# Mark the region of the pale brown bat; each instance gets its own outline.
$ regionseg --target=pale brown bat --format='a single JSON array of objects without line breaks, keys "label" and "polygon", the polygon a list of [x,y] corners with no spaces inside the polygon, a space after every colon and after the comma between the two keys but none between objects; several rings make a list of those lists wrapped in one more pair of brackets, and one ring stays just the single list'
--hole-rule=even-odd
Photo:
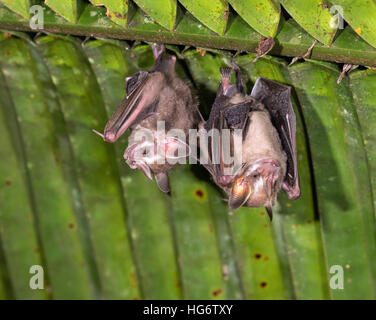
[{"label": "pale brown bat", "polygon": [[[276,201],[278,192],[283,189],[291,200],[298,199],[300,192],[297,163],[295,130],[296,121],[290,98],[290,87],[265,78],[258,78],[253,88],[251,96],[247,95],[240,75],[240,70],[234,65],[236,73],[236,85],[230,84],[231,68],[221,68],[221,83],[208,120],[204,126],[206,130],[218,129],[220,133],[227,129],[231,130],[242,129],[241,147],[242,147],[240,166],[229,173],[225,173],[224,153],[225,147],[222,140],[210,138],[208,152],[209,163],[205,166],[212,175],[214,180],[229,196],[228,203],[231,210],[235,210],[242,206],[253,207],[264,206],[272,220],[272,208]],[[215,147],[219,145],[220,153],[219,161],[214,161]],[[226,149],[233,152],[236,146],[232,145]],[[229,143],[234,144],[236,140],[232,139]]]},{"label": "pale brown bat", "polygon": [[[203,120],[198,109],[198,102],[192,94],[190,87],[187,83],[175,75],[176,56],[167,55],[164,51],[164,46],[151,46],[156,60],[154,65],[150,71],[140,71],[126,79],[126,96],[121,102],[108,122],[102,134],[98,133],[108,142],[114,142],[130,127],[132,132],[128,140],[128,147],[123,156],[131,168],[138,168],[150,179],[154,176],[160,189],[164,192],[169,192],[168,171],[177,166],[177,160],[188,157],[189,147],[184,136],[180,138],[174,135],[166,135],[167,131],[177,129],[187,137],[189,129],[197,128],[198,123]],[[159,125],[163,125],[162,130],[157,130]]]}]

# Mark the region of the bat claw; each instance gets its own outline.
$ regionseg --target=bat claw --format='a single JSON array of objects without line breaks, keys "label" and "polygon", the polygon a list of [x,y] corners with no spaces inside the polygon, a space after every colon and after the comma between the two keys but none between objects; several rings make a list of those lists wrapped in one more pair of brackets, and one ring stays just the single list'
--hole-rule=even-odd
[{"label": "bat claw", "polygon": [[98,135],[102,137],[104,140],[104,134],[101,133],[94,129],[92,129],[92,133],[93,132]]},{"label": "bat claw", "polygon": [[254,62],[258,61],[257,60],[265,55],[274,47],[275,43],[274,39],[271,37],[264,37],[262,41],[260,41],[257,48],[256,49],[256,58],[252,61]]}]

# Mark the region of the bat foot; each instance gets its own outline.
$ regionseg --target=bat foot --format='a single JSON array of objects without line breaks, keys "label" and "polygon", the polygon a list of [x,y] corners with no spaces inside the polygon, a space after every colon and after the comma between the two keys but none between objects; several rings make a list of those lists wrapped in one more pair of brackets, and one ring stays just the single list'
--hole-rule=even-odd
[{"label": "bat foot", "polygon": [[165,51],[165,46],[162,44],[152,44],[151,46],[155,60],[157,60],[160,55]]},{"label": "bat foot", "polygon": [[308,49],[306,53],[302,56],[300,56],[294,57],[288,66],[290,67],[292,65],[297,61],[301,59],[305,59],[310,57],[311,54],[314,47],[318,42],[317,40],[314,40],[312,44]]},{"label": "bat foot", "polygon": [[358,65],[346,64],[344,64],[342,71],[337,80],[337,84],[340,84],[343,79],[345,75],[353,70],[358,67]]},{"label": "bat foot", "polygon": [[269,38],[264,37],[262,41],[260,41],[257,48],[256,49],[256,58],[252,61],[254,62],[258,61],[257,60],[265,55],[274,47],[275,43],[274,39],[271,37],[267,37]]}]

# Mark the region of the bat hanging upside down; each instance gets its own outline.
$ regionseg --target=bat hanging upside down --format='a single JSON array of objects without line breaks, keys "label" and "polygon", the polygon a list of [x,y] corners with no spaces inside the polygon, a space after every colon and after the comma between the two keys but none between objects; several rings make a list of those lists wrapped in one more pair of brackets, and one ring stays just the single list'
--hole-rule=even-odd
[{"label": "bat hanging upside down", "polygon": [[[177,166],[179,157],[187,158],[189,151],[189,147],[185,138],[179,139],[178,137],[166,135],[167,131],[171,129],[179,129],[187,138],[189,129],[197,128],[202,118],[198,108],[198,104],[191,92],[189,85],[175,75],[175,67],[176,57],[165,54],[163,45],[151,45],[156,62],[150,71],[140,71],[131,76],[126,78],[126,97],[122,100],[105,127],[103,134],[93,131],[101,136],[108,142],[114,142],[129,128],[133,129],[128,140],[128,147],[124,153],[124,157],[129,166],[134,169],[138,168],[151,180],[153,173],[159,187],[164,192],[169,192],[168,171]],[[158,130],[159,123],[164,125],[163,130]],[[188,152],[179,153],[182,148]]]},{"label": "bat hanging upside down", "polygon": [[[253,207],[264,206],[272,220],[272,208],[276,201],[278,192],[282,189],[286,192],[289,199],[294,200],[300,196],[300,191],[298,174],[295,133],[296,129],[296,120],[290,99],[290,87],[265,78],[258,78],[253,88],[251,96],[247,95],[237,66],[233,65],[236,73],[236,84],[230,84],[231,68],[221,68],[221,82],[208,121],[203,125],[206,130],[219,129],[219,140],[209,136],[207,153],[208,164],[204,165],[213,177],[214,181],[229,195],[228,203],[231,210],[235,210],[242,206]],[[237,168],[234,166],[225,172],[229,166],[224,163],[224,150],[226,146],[223,142],[222,132],[229,128],[231,137],[229,149],[234,157],[235,142],[234,129],[241,129],[241,159],[240,164]],[[219,153],[219,161],[215,161],[214,156]]]}]

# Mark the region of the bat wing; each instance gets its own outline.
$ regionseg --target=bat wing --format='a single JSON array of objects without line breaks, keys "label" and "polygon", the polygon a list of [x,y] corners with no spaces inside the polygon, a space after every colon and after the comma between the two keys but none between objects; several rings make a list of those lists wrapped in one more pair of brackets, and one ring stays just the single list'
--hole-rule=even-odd
[{"label": "bat wing", "polygon": [[114,142],[130,127],[140,122],[140,121],[153,114],[158,103],[159,90],[155,90],[159,87],[154,85],[155,89],[150,91],[145,89],[147,82],[151,81],[150,73],[143,71],[141,71],[127,78],[125,87],[127,92],[126,97],[121,102],[106,125],[104,132],[104,139],[109,142]]},{"label": "bat wing", "polygon": [[127,97],[131,95],[134,91],[142,85],[144,81],[147,77],[148,76],[148,72],[146,71],[139,71],[133,75],[126,78],[125,83],[125,88]]},{"label": "bat wing", "polygon": [[298,170],[297,163],[296,136],[296,117],[291,102],[291,88],[288,86],[265,78],[259,77],[256,81],[251,94],[254,98],[262,102],[271,115],[271,119],[279,134],[281,140],[282,146],[286,153],[287,157],[287,173],[283,185],[283,189],[291,200],[298,198],[300,195],[300,191]]},{"label": "bat wing", "polygon": [[[212,130],[208,138],[208,162],[207,169],[221,186],[225,186],[232,182],[232,180],[236,174],[236,169],[233,162],[229,162],[229,158],[234,156],[235,149],[234,130],[237,129],[243,129],[243,136],[249,125],[248,114],[252,107],[252,101],[247,101],[247,102],[236,104],[230,104],[218,111],[218,114],[212,118],[211,124],[211,128],[205,128],[208,130]],[[230,169],[226,174],[225,167]],[[225,129],[230,131],[224,132]]]},{"label": "bat wing", "polygon": [[237,103],[231,103],[231,98],[237,94],[245,95],[245,88],[240,75],[240,69],[234,64],[236,75],[236,85],[230,84],[230,75],[233,68],[221,68],[221,83],[218,89],[216,99],[214,103],[208,120],[205,126],[206,130],[212,130],[212,134],[208,137],[208,162],[207,169],[221,186],[226,186],[231,182],[235,174],[225,175],[225,167],[231,167],[231,164],[226,164],[225,155],[234,151],[234,138],[231,134],[229,144],[224,142],[225,136],[222,129],[246,129],[248,114],[251,108],[252,102],[246,98],[241,102]]}]

